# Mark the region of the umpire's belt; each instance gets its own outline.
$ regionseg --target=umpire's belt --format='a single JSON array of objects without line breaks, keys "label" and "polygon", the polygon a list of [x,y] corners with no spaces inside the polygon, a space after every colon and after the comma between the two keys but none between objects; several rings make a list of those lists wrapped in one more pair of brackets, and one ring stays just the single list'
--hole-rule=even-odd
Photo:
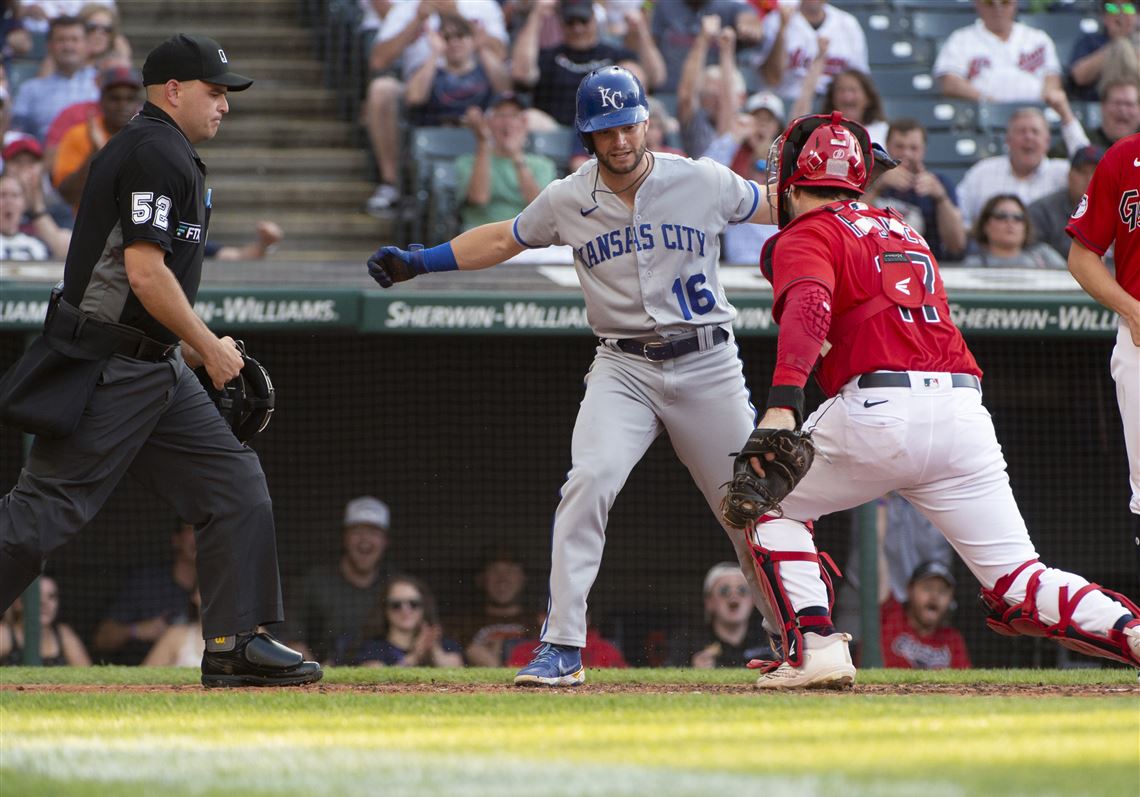
[{"label": "umpire's belt", "polygon": [[[695,333],[676,339],[646,342],[633,339],[610,339],[612,345],[624,352],[644,357],[648,361],[659,362],[701,350],[700,335]],[[729,337],[729,332],[719,326],[712,331],[712,346],[718,345],[727,341]]]},{"label": "umpire's belt", "polygon": [[[861,375],[858,380],[858,386],[862,388],[874,388],[895,387],[910,388],[912,383],[909,373],[905,372],[874,372]],[[952,388],[970,388],[981,392],[981,383],[977,376],[967,374],[953,373],[951,377]]]},{"label": "umpire's belt", "polygon": [[116,354],[135,359],[156,362],[166,359],[174,353],[179,344],[164,343],[150,338],[133,327],[95,319],[63,300],[59,300],[53,306],[45,322],[44,335],[56,342],[56,348],[65,354],[69,349],[75,354],[106,356]]}]

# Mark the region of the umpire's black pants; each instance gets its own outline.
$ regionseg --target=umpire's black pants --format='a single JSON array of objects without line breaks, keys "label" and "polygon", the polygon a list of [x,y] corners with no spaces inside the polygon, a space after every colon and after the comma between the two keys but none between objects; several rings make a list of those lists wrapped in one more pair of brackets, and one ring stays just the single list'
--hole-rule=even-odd
[{"label": "umpire's black pants", "polygon": [[0,611],[7,608],[37,576],[44,560],[89,523],[128,471],[167,501],[182,521],[195,525],[203,632],[207,638],[249,630],[262,623],[281,622],[283,615],[272,508],[265,477],[256,453],[239,443],[180,354],[174,359],[154,363],[114,356],[107,365],[75,433],[64,439],[36,438],[16,486],[0,500]]}]

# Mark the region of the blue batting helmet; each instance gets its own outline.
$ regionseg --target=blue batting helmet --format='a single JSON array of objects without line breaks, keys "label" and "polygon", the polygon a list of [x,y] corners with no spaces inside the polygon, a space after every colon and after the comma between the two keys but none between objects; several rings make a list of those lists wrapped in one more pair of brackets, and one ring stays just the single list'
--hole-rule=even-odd
[{"label": "blue batting helmet", "polygon": [[590,154],[594,153],[591,132],[643,122],[649,118],[649,109],[645,90],[639,80],[628,70],[619,66],[608,66],[591,71],[581,81],[577,90],[575,127],[586,149]]}]

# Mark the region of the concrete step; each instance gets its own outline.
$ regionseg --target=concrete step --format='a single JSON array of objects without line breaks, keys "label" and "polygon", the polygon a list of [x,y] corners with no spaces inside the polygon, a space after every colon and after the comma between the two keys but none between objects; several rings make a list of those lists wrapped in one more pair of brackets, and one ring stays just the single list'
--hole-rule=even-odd
[{"label": "concrete step", "polygon": [[288,20],[283,24],[276,22],[260,22],[246,19],[240,11],[244,3],[234,0],[232,12],[226,16],[200,17],[182,27],[164,22],[153,24],[125,24],[124,28],[135,51],[144,54],[179,30],[206,35],[218,41],[237,70],[241,71],[249,59],[257,57],[266,58],[276,54],[294,57],[312,55],[314,45],[314,33]]},{"label": "concrete step", "polygon": [[293,175],[327,177],[342,175],[352,179],[370,178],[373,168],[366,151],[361,148],[291,148],[285,153],[278,149],[229,146],[222,144],[212,144],[210,148],[202,146],[199,150],[210,171],[211,178],[245,174],[271,176],[283,178]]},{"label": "concrete step", "polygon": [[296,0],[192,0],[119,0],[116,4],[125,26],[164,24],[171,33],[181,30],[190,31],[194,24],[213,19],[225,20],[239,18],[248,22],[269,23],[284,21],[296,21],[298,17]]},{"label": "concrete step", "polygon": [[224,207],[261,208],[339,210],[356,212],[362,207],[375,188],[373,181],[355,180],[329,180],[316,176],[306,179],[295,176],[290,178],[274,177],[232,177],[220,176],[215,172],[207,181],[212,190],[214,206],[220,213]]},{"label": "concrete step", "polygon": [[281,226],[288,240],[331,243],[337,248],[343,248],[347,241],[361,242],[367,249],[366,254],[372,254],[381,239],[389,240],[395,225],[395,218],[377,219],[360,211],[327,213],[320,209],[279,211],[271,208],[266,210],[243,208],[228,210],[216,207],[211,217],[209,231],[210,237],[221,243],[241,244],[252,238],[256,223],[263,219],[270,219]]},{"label": "concrete step", "polygon": [[243,112],[256,113],[271,117],[286,115],[293,116],[308,116],[316,118],[334,118],[340,109],[336,93],[332,89],[305,86],[297,87],[279,84],[273,85],[263,85],[259,79],[251,90],[232,96],[230,100],[231,104]]},{"label": "concrete step", "polygon": [[[225,148],[254,146],[279,148],[285,150],[298,147],[311,148],[325,146],[335,148],[350,148],[355,145],[356,131],[352,124],[333,119],[320,119],[310,118],[296,119],[276,117],[269,119],[237,107],[235,102],[228,117],[223,120],[221,127],[211,147]],[[208,150],[203,147],[203,159]]]}]

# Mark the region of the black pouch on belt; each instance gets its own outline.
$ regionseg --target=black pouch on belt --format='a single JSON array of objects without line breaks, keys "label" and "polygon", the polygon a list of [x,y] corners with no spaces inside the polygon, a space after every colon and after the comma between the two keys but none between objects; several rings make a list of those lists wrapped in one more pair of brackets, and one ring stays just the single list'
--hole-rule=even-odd
[{"label": "black pouch on belt", "polygon": [[81,329],[81,320],[70,316],[79,312],[65,303],[61,305],[58,288],[52,292],[43,334],[36,338],[23,356],[6,371],[0,381],[0,423],[36,435],[52,438],[63,438],[74,432],[99,380],[101,374],[113,351],[108,342],[100,341],[103,345],[96,347],[81,344],[60,333],[69,325],[74,329]]}]

